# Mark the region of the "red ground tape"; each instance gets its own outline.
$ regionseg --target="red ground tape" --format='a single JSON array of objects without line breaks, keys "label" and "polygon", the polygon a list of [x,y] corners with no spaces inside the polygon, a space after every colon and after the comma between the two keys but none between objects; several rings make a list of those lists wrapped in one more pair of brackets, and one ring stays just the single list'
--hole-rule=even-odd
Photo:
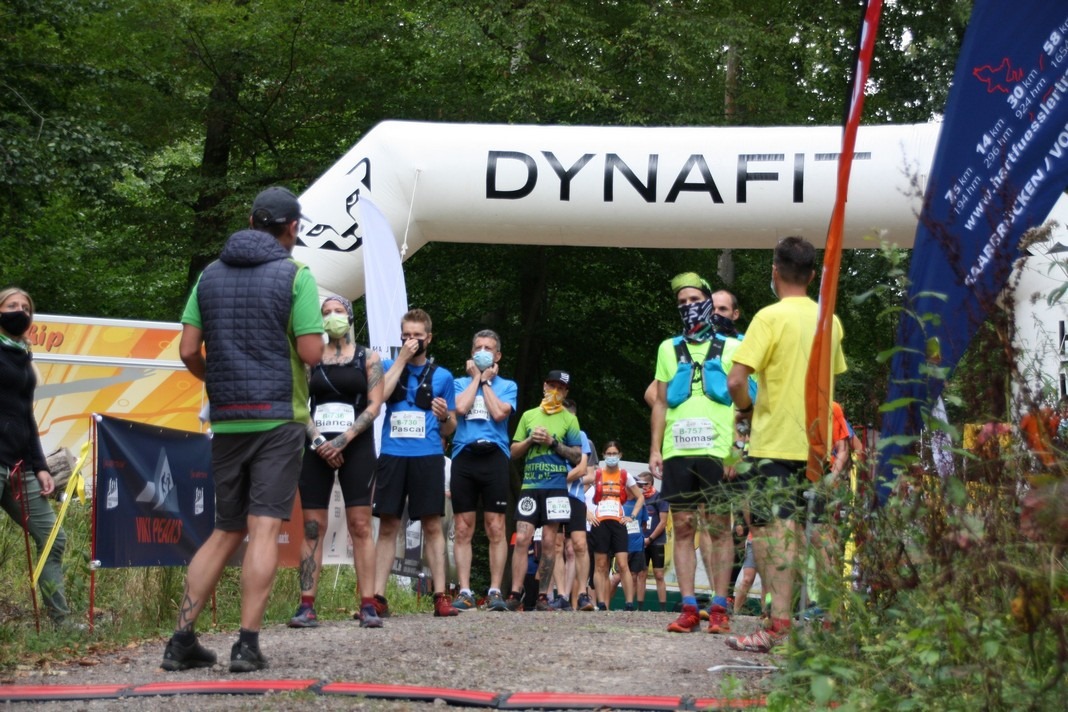
[{"label": "red ground tape", "polygon": [[650,696],[557,693],[534,693],[522,692],[509,695],[503,698],[498,705],[500,709],[597,709],[601,708],[655,710],[675,710],[682,707],[682,698],[675,696],[664,696],[660,697]]},{"label": "red ground tape", "polygon": [[129,689],[129,684],[120,685],[24,685],[0,686],[0,702],[33,700],[39,701],[86,699],[109,698],[115,698]]},{"label": "red ground tape", "polygon": [[150,683],[128,688],[127,695],[165,695],[188,694],[264,694],[270,692],[306,691],[313,686],[319,684],[321,680],[224,680],[202,681],[183,681]]},{"label": "red ground tape", "polygon": [[693,708],[697,710],[732,710],[750,708],[762,708],[766,707],[766,698],[762,697],[756,698],[696,698],[693,702]]},{"label": "red ground tape", "polygon": [[471,706],[480,706],[493,707],[497,706],[500,694],[478,691],[428,687],[364,683],[328,683],[318,690],[323,694],[332,694],[358,696],[385,699],[400,699],[427,700],[442,699],[450,703]]}]

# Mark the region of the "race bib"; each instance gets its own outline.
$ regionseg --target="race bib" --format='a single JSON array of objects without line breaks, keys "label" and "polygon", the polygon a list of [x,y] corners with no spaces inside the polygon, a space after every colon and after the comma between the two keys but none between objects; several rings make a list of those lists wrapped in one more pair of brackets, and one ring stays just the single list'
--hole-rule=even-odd
[{"label": "race bib", "polygon": [[715,435],[714,429],[711,420],[700,418],[677,420],[672,427],[672,434],[675,450],[686,450],[707,449],[712,447]]},{"label": "race bib", "polygon": [[639,523],[637,520],[631,519],[626,525],[626,529],[629,534],[641,534],[641,528]]},{"label": "race bib", "polygon": [[546,515],[547,521],[569,521],[571,512],[570,503],[570,497],[566,496],[561,497],[555,496],[545,498]]},{"label": "race bib", "polygon": [[422,411],[399,411],[391,414],[390,421],[390,438],[424,438],[426,435],[426,427],[425,416]]},{"label": "race bib", "polygon": [[341,433],[347,431],[352,425],[355,419],[355,409],[352,404],[344,403],[326,403],[317,405],[314,416],[315,427],[321,432],[332,433]]},{"label": "race bib", "polygon": [[489,418],[488,410],[486,408],[484,399],[482,395],[476,395],[472,406],[466,417],[467,420],[488,420]]},{"label": "race bib", "polygon": [[620,501],[613,499],[605,499],[597,504],[596,515],[600,518],[620,519],[622,507]]}]

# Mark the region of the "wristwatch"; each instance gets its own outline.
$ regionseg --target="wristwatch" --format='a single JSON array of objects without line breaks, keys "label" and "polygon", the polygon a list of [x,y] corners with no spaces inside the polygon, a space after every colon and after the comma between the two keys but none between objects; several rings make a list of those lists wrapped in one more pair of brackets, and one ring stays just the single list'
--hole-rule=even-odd
[{"label": "wristwatch", "polygon": [[311,443],[311,447],[312,451],[315,451],[321,446],[327,442],[327,440],[324,436],[320,434],[313,439]]}]

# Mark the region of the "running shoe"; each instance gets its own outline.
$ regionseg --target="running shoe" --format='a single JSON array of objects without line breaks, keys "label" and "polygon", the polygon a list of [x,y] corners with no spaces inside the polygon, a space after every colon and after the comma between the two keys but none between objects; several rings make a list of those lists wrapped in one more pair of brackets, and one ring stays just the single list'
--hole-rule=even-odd
[{"label": "running shoe", "polygon": [[709,622],[707,632],[713,634],[721,634],[730,632],[730,620],[727,608],[721,605],[713,603],[709,610]]},{"label": "running shoe", "polygon": [[553,610],[549,601],[546,594],[539,594],[535,606],[535,611],[549,611]]},{"label": "running shoe", "polygon": [[777,631],[773,629],[761,629],[751,635],[736,637],[728,637],[725,642],[728,647],[734,650],[747,652],[768,653],[788,636],[789,628],[784,628]]},{"label": "running shoe", "polygon": [[581,593],[578,598],[577,602],[579,611],[593,611],[595,607],[589,595],[585,593]]},{"label": "running shoe", "polygon": [[362,607],[358,615],[361,628],[381,628],[383,623],[377,612],[376,608],[373,604],[369,604]]},{"label": "running shoe", "polygon": [[477,604],[472,594],[461,592],[452,602],[452,606],[456,609],[462,611],[477,609]]},{"label": "running shoe", "polygon": [[264,669],[269,667],[267,659],[263,655],[258,648],[254,648],[245,643],[238,641],[233,645],[231,653],[230,672],[237,673],[251,672]]},{"label": "running shoe", "polygon": [[666,627],[669,632],[689,633],[699,629],[701,621],[697,606],[688,604],[682,606],[682,610],[678,618]]},{"label": "running shoe", "polygon": [[312,606],[301,604],[294,615],[290,620],[287,625],[292,628],[314,628],[319,626],[316,612]]},{"label": "running shoe", "polygon": [[506,601],[506,610],[513,612],[520,612],[524,610],[522,598],[514,593],[510,593]]},{"label": "running shoe", "polygon": [[374,600],[374,606],[379,617],[384,618],[390,617],[390,612],[387,599],[383,596],[377,594],[373,596]]},{"label": "running shoe", "polygon": [[445,593],[434,593],[434,617],[449,617],[459,615],[460,611],[452,605]]},{"label": "running shoe", "polygon": [[553,610],[560,611],[574,611],[568,599],[562,596],[558,596],[553,599],[550,606]]},{"label": "running shoe", "polygon": [[172,637],[166,646],[161,668],[166,671],[172,672],[195,668],[212,667],[218,658],[215,653],[203,647],[195,637],[191,645],[183,645]]},{"label": "running shoe", "polygon": [[491,591],[487,597],[487,608],[489,611],[500,612],[507,612],[509,608],[502,595],[499,591]]}]

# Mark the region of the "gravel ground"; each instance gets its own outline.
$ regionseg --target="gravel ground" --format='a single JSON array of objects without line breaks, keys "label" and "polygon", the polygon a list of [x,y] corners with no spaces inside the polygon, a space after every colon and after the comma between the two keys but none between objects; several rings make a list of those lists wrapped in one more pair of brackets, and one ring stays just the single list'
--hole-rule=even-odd
[{"label": "gravel ground", "polygon": [[[268,670],[243,676],[228,673],[229,649],[236,637],[235,632],[201,634],[202,643],[217,653],[221,662],[213,668],[165,674],[159,667],[165,640],[143,644],[96,657],[43,668],[27,664],[4,676],[5,685],[85,685],[238,680],[318,680],[440,687],[498,693],[529,692],[561,692],[627,695],[709,697],[751,697],[763,695],[768,673],[750,670],[710,673],[706,668],[719,664],[769,664],[769,656],[731,651],[720,636],[702,632],[685,635],[665,632],[675,614],[654,612],[497,613],[473,610],[447,620],[419,614],[390,617],[381,630],[360,629],[355,621],[324,621],[317,629],[293,630],[277,624],[263,628],[260,647],[271,663]],[[12,704],[39,711],[136,709],[145,712],[179,709],[213,710],[426,709],[429,703],[408,701],[393,702],[332,695],[283,693],[263,695],[197,695],[136,697],[121,699]],[[760,624],[757,618],[738,616],[732,621],[735,634],[752,632]]]}]

